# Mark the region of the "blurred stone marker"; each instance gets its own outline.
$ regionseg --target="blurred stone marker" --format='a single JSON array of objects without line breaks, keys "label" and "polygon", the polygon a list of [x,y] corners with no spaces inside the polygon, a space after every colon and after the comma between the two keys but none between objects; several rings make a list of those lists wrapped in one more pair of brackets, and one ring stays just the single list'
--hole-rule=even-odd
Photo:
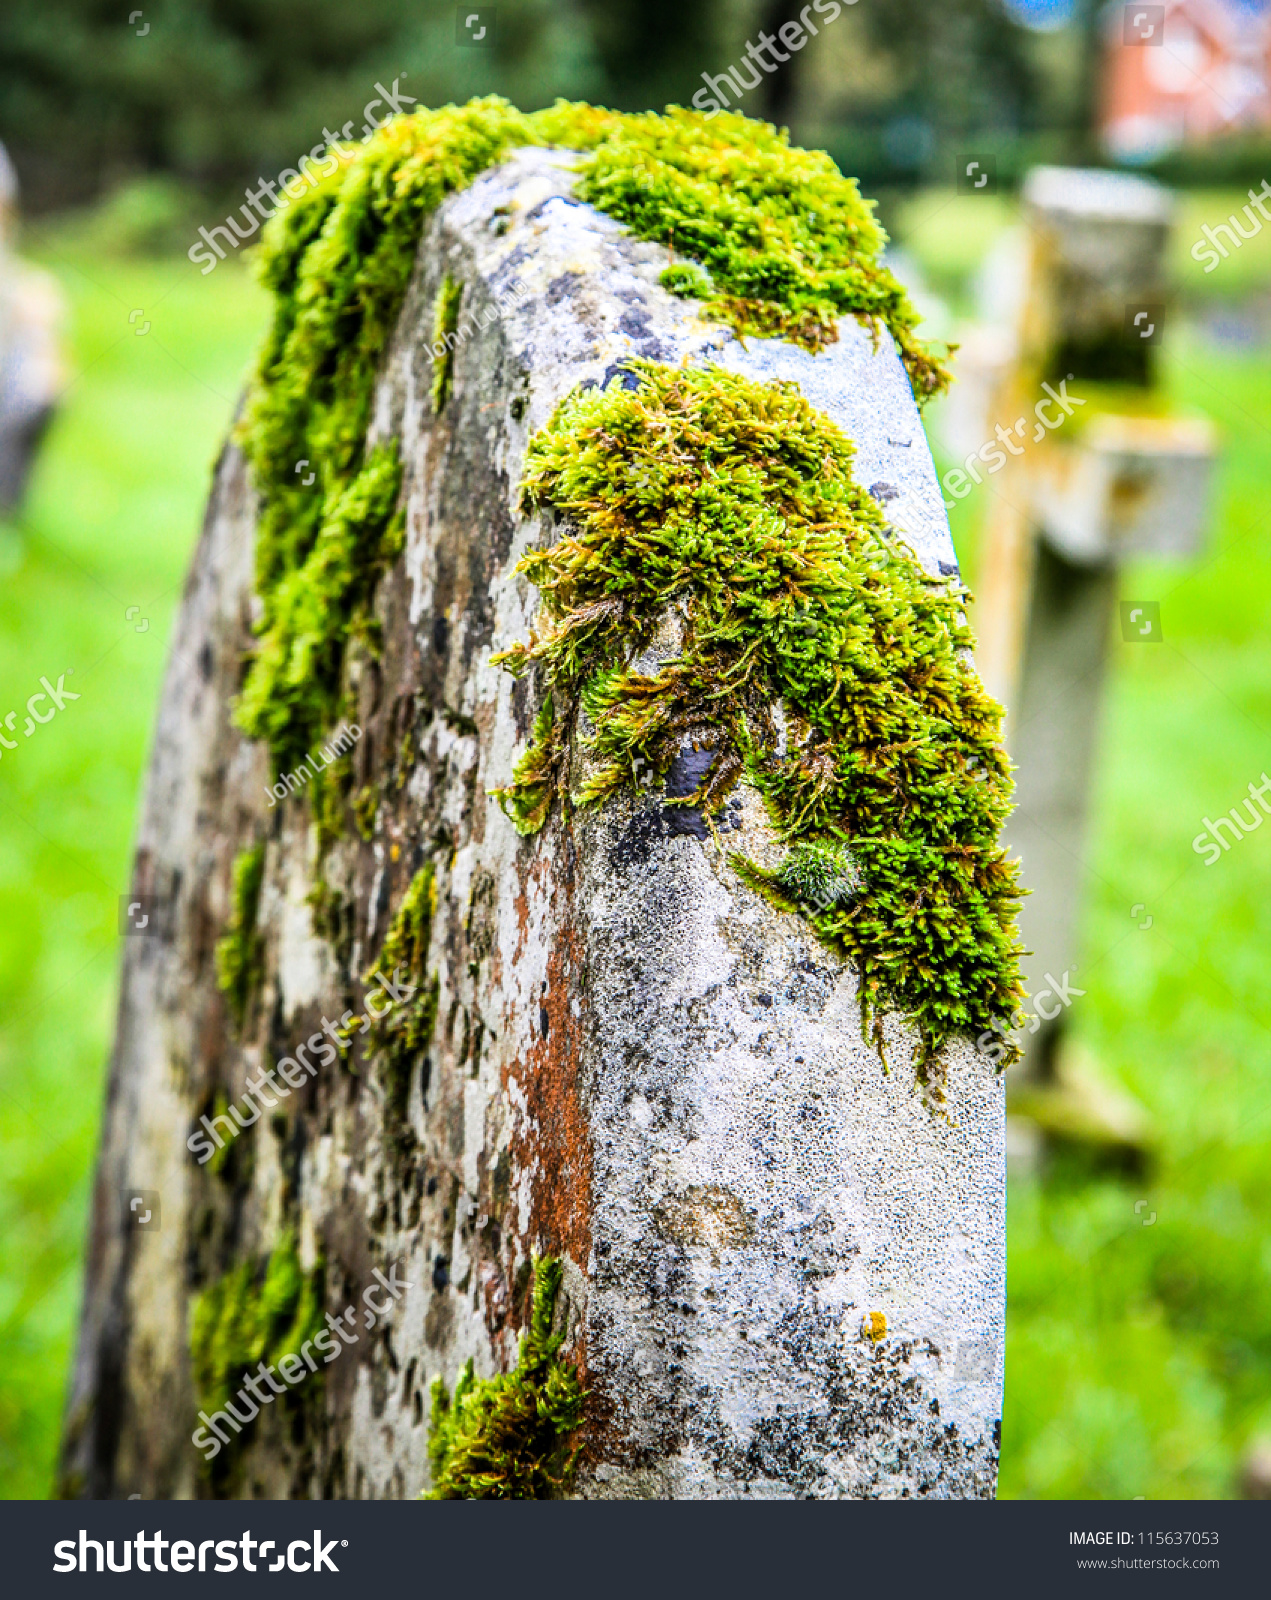
[{"label": "blurred stone marker", "polygon": [[[1060,1058],[1072,1003],[1079,1003],[1078,931],[1094,753],[1122,562],[1140,555],[1186,558],[1198,553],[1208,518],[1216,433],[1206,419],[1173,415],[1160,389],[1159,350],[1170,312],[1165,260],[1173,207],[1171,193],[1152,181],[1116,173],[1044,166],[1029,173],[1022,194],[1023,226],[999,243],[985,273],[995,321],[964,340],[965,393],[953,397],[946,425],[946,443],[961,458],[978,451],[997,425],[1044,414],[1048,425],[1029,433],[992,478],[977,603],[978,663],[987,686],[1007,705],[1007,744],[1017,768],[1016,809],[1006,831],[1030,891],[1020,917],[1033,1015],[1022,1065],[1008,1078],[1010,1105],[1067,1138],[1107,1145],[1132,1159],[1141,1153],[1146,1125],[1134,1104]],[[1128,639],[1160,642],[1162,621],[1144,626],[1150,605]]]},{"label": "blurred stone marker", "polygon": [[0,515],[12,515],[21,504],[34,457],[51,417],[64,383],[57,331],[63,319],[63,301],[54,279],[18,259],[15,252],[18,194],[17,177],[6,151],[0,144]]}]

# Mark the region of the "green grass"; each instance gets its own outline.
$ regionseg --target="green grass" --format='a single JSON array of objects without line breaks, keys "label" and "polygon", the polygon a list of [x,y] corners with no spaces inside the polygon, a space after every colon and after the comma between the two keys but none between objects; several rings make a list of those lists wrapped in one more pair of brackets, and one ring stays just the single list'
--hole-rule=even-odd
[{"label": "green grass", "polygon": [[[118,896],[127,890],[139,792],[175,608],[200,524],[210,471],[265,313],[264,299],[237,264],[227,262],[205,278],[185,260],[120,260],[60,239],[44,242],[38,256],[61,282],[70,304],[71,387],[42,455],[23,516],[0,527],[0,718],[17,709],[17,750],[4,752],[0,771],[0,1496],[44,1496],[50,1490],[79,1294],[79,1278],[120,959]],[[65,686],[82,697],[23,739],[26,698],[73,667]]]},{"label": "green grass", "polygon": [[[1146,1185],[1060,1169],[1010,1185],[1008,1343],[1001,1493],[1010,1497],[1228,1496],[1245,1441],[1271,1424],[1271,1002],[1263,997],[1263,954],[1271,944],[1271,826],[1250,836],[1210,869],[1189,848],[1201,818],[1230,808],[1271,761],[1271,560],[1263,513],[1271,451],[1271,368],[1262,352],[1217,355],[1180,329],[1169,363],[1177,396],[1220,422],[1226,443],[1213,536],[1204,557],[1183,567],[1136,566],[1123,579],[1126,598],[1161,599],[1165,645],[1117,648],[1103,729],[1081,983],[1072,1018],[1077,1041],[1150,1109],[1160,1135],[1160,1165]],[[71,296],[75,378],[20,524],[0,527],[2,713],[24,704],[40,676],[76,669],[67,684],[83,696],[34,735],[0,763],[0,1495],[42,1495],[49,1491],[78,1299],[78,1276],[116,987],[118,895],[126,889],[137,802],[174,606],[193,545],[213,460],[264,312],[263,301],[234,265],[202,278],[186,264],[44,254]],[[971,572],[981,500],[958,504],[954,533]],[[138,338],[126,319],[139,306],[153,326]],[[124,617],[133,603],[150,622],[141,636]],[[1129,910],[1143,901],[1154,922],[1140,932]]]}]

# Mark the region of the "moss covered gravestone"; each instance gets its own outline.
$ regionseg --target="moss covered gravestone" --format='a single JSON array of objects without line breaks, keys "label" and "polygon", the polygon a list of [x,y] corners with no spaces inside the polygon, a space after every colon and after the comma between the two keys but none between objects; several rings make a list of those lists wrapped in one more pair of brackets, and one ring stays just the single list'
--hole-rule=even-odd
[{"label": "moss covered gravestone", "polygon": [[[568,105],[532,117],[489,102],[393,121],[273,223],[262,263],[277,309],[233,442],[222,456],[165,689],[133,883],[160,933],[128,942],[64,1464],[66,1492],[98,1495],[991,1496],[995,1484],[1003,1319],[1003,1112],[999,1068],[974,1040],[1004,1033],[1017,1003],[1013,876],[996,843],[1009,792],[996,710],[975,678],[956,565],[916,403],[945,383],[888,271],[870,211],[830,163],[741,118],[625,117]],[[161,1200],[161,1227],[139,1227],[133,1189]]]}]

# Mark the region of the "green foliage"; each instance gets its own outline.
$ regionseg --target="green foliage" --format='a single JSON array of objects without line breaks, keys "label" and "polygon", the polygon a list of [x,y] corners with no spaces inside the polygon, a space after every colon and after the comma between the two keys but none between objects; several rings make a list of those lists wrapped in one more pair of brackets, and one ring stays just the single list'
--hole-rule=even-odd
[{"label": "green foliage", "polygon": [[[523,105],[546,105],[559,93],[613,101],[588,28],[577,7],[548,0],[500,0],[495,49],[456,47],[454,6],[422,5],[416,0],[252,0],[252,5],[209,4],[207,0],[163,0],[135,20],[94,0],[59,0],[55,12],[42,0],[8,0],[0,10],[0,135],[22,172],[28,204],[40,211],[94,195],[103,183],[133,172],[171,172],[204,188],[195,216],[176,241],[181,255],[195,242],[199,225],[220,222],[264,176],[275,177],[323,138],[323,126],[360,140],[367,115],[385,116],[379,84],[433,106],[493,90]],[[701,26],[649,30],[644,12],[625,0],[641,58],[675,56],[679,70],[643,79],[638,105],[661,104],[691,92],[705,59]]]},{"label": "green foliage", "polygon": [[[711,122],[680,110],[630,117],[567,102],[528,116],[496,98],[394,118],[358,149],[341,149],[339,167],[268,224],[262,245],[261,277],[275,295],[275,314],[238,432],[262,497],[257,536],[257,584],[264,612],[238,710],[238,722],[252,737],[268,739],[278,771],[298,763],[340,711],[343,661],[349,634],[367,630],[375,584],[401,548],[401,519],[394,514],[401,474],[394,445],[365,446],[375,381],[408,282],[423,222],[442,200],[519,145],[558,144],[588,152],[580,167],[579,193],[644,238],[667,240],[708,269],[678,272],[675,292],[709,292],[702,311],[745,334],[780,335],[817,350],[835,337],[834,317],[850,312],[891,331],[920,399],[941,390],[948,376],[913,338],[917,317],[900,286],[878,262],[885,238],[853,181],[842,177],[827,156],[797,150],[768,125],[728,115]],[[461,287],[446,278],[438,297],[434,339],[453,329]],[[434,405],[443,406],[451,379],[450,353],[434,370]],[[331,811],[320,779],[312,803]]]},{"label": "green foliage", "polygon": [[433,1483],[426,1499],[545,1499],[561,1497],[569,1488],[579,1451],[569,1449],[568,1436],[582,1424],[584,1395],[575,1367],[558,1355],[565,1335],[551,1332],[563,1268],[558,1260],[542,1257],[534,1262],[530,1327],[520,1342],[517,1367],[510,1373],[477,1379],[470,1358],[459,1377],[452,1397],[440,1376],[433,1380],[429,1449]]},{"label": "green foliage", "polygon": [[256,928],[259,899],[263,875],[265,848],[263,842],[241,852],[235,859],[232,869],[232,908],[227,930],[215,948],[215,961],[219,986],[224,991],[237,1022],[242,1025],[250,996],[258,980],[263,956],[263,945]]},{"label": "green foliage", "polygon": [[[760,791],[792,854],[780,874],[768,876],[741,862],[751,880],[791,889],[819,936],[860,969],[866,1013],[885,1000],[914,1017],[923,1041],[922,1066],[953,1032],[1007,1026],[1021,995],[1013,921],[1019,890],[997,838],[1009,808],[1010,780],[1000,741],[1000,709],[985,693],[968,658],[972,642],[960,585],[929,578],[852,477],[852,443],[790,384],[763,385],[720,370],[675,369],[639,362],[640,388],[582,392],[567,398],[529,447],[522,493],[527,510],[551,506],[567,525],[563,538],[519,563],[541,592],[544,616],[532,641],[496,657],[515,673],[536,667],[557,708],[499,799],[523,829],[546,814],[545,800],[563,787],[569,736],[586,712],[588,769],[573,802],[595,802],[634,782],[642,764],[663,776],[686,739],[699,738],[719,753],[693,801],[712,813],[743,769]],[[673,607],[685,619],[681,653],[652,676],[627,666]],[[810,875],[847,878],[845,845],[867,888],[814,907],[798,889]],[[783,706],[789,738],[783,752],[771,708]]]},{"label": "green foliage", "polygon": [[263,1263],[245,1259],[209,1286],[194,1302],[190,1320],[190,1355],[198,1408],[212,1414],[240,1388],[244,1373],[251,1373],[262,1360],[274,1366],[283,1355],[299,1353],[302,1344],[323,1329],[323,1272],[320,1265],[307,1275],[301,1267],[293,1234],[287,1231]]}]

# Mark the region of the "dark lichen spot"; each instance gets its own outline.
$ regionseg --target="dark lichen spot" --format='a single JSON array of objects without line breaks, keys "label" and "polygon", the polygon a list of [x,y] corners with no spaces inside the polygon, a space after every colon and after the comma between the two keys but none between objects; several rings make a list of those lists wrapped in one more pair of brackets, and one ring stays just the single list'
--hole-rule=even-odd
[{"label": "dark lichen spot", "polygon": [[516,1369],[490,1378],[475,1378],[471,1359],[460,1374],[452,1397],[440,1377],[433,1380],[429,1452],[432,1469],[431,1499],[551,1499],[568,1491],[579,1452],[569,1446],[569,1437],[582,1423],[584,1394],[574,1365],[559,1355],[565,1333],[552,1331],[562,1273],[561,1262],[548,1258],[533,1263],[533,1292],[528,1331],[521,1339]]}]

